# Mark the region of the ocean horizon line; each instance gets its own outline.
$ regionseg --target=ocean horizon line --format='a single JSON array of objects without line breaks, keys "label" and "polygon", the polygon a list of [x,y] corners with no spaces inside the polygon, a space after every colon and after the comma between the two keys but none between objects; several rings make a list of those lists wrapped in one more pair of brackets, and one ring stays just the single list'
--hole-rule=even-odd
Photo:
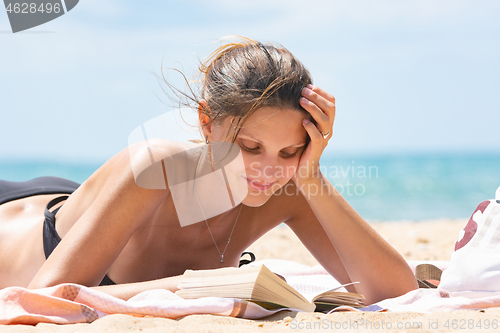
[{"label": "ocean horizon line", "polygon": [[[387,221],[449,219],[467,219],[481,201],[494,198],[496,189],[500,186],[500,151],[451,151],[413,151],[370,154],[324,154],[320,161],[321,172],[326,176],[335,188],[359,214],[368,220]],[[10,159],[0,158],[0,180],[23,181],[43,176],[54,176],[69,179],[82,184],[107,160],[81,161],[73,159],[50,159],[20,158]]]}]

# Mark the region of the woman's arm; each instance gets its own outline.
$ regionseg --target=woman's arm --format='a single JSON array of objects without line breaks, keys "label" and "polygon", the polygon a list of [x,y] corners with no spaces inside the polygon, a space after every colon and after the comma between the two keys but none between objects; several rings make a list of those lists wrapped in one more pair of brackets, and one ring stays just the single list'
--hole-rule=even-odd
[{"label": "woman's arm", "polygon": [[355,286],[355,291],[364,295],[368,304],[388,298],[399,296],[418,287],[415,277],[403,257],[391,246],[353,209],[324,176],[320,180],[303,185],[296,200],[297,213],[287,223],[294,232],[323,267],[341,283],[347,283],[353,281],[360,281]]},{"label": "woman's arm", "polygon": [[94,200],[63,238],[29,284],[28,288],[40,288],[63,283],[75,283],[90,286],[97,286],[136,230],[147,223],[154,213],[156,208],[163,202],[168,195],[168,190],[150,190],[141,188],[136,185],[133,173],[130,166],[130,158],[126,150],[114,158],[110,171],[103,181],[105,183]]},{"label": "woman's arm", "polygon": [[[292,179],[300,191],[334,247],[345,269],[351,280],[362,282],[354,287],[366,297],[368,303],[376,302],[386,298],[398,296],[418,287],[416,280],[411,270],[402,256],[393,248],[353,209],[324,176],[321,172],[319,166],[319,160],[332,135],[336,109],[334,97],[316,86],[309,85],[301,91],[300,105],[310,113],[315,122],[303,118],[303,125],[311,140],[302,154],[296,171]],[[322,247],[330,248],[324,238],[322,242],[308,242],[313,253],[318,253]],[[294,222],[300,238],[307,231],[307,221],[303,220]],[[326,269],[335,274],[336,269],[328,262]]]},{"label": "woman's arm", "polygon": [[91,289],[97,290],[121,299],[126,300],[144,291],[155,289],[165,289],[174,292],[179,289],[177,287],[180,282],[182,276],[180,275],[150,281],[131,283],[113,285],[99,286],[91,287]]}]

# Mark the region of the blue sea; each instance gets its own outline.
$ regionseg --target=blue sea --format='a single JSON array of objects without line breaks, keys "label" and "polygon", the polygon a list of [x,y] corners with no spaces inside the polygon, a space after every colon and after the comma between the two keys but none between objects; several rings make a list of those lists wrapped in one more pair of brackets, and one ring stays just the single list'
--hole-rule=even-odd
[{"label": "blue sea", "polygon": [[[430,153],[382,154],[376,155],[323,155],[320,162],[323,173],[344,197],[365,219],[390,221],[397,220],[419,220],[443,218],[468,218],[481,201],[494,198],[496,189],[500,186],[500,153],[450,153]],[[0,180],[21,181],[48,175],[66,178],[80,183],[84,181],[104,163],[80,163],[16,160],[7,161],[3,160],[0,163]]]}]

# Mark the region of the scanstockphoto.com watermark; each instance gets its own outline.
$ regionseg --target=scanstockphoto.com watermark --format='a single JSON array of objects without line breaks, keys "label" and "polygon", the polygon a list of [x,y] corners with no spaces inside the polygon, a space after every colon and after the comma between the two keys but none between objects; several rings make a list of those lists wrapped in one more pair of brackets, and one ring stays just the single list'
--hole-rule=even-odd
[{"label": "scanstockphoto.com watermark", "polygon": [[401,330],[440,330],[444,329],[449,330],[483,330],[497,330],[499,327],[499,319],[485,319],[481,318],[477,319],[431,319],[419,321],[384,321],[386,320],[374,321],[360,318],[355,320],[351,319],[344,321],[336,321],[331,319],[323,318],[323,319],[312,321],[300,321],[294,318],[288,323],[288,327],[293,330],[297,329],[304,330],[330,330],[334,329],[351,330],[381,330],[383,331],[396,329]]},{"label": "scanstockphoto.com watermark", "polygon": [[[307,177],[310,170],[318,171],[329,180],[333,188],[325,184],[309,183],[294,187],[293,184],[287,184],[276,191],[277,195],[284,193],[286,195],[296,195],[299,191],[308,196],[308,197],[317,195],[330,194],[339,194],[343,196],[363,196],[366,192],[366,187],[363,180],[379,177],[379,170],[377,166],[373,165],[366,166],[364,165],[356,165],[353,160],[349,166],[340,165],[322,166],[316,167],[312,165],[303,166],[298,169],[294,166],[289,166],[285,167],[279,166],[272,167],[268,165],[263,167],[259,167],[259,163],[255,162],[251,163],[250,168],[250,172],[256,179],[274,179],[287,178],[295,173],[300,177]],[[270,188],[263,191],[271,191],[274,189]]]},{"label": "scanstockphoto.com watermark", "polygon": [[[328,186],[327,184],[320,184],[312,183],[302,184],[298,186],[288,183],[278,189],[274,194],[277,195],[281,195],[282,194],[290,196],[299,194],[299,192],[306,196],[306,198],[310,198],[317,195],[322,195],[326,194],[330,195],[353,196],[363,196],[366,192],[366,186],[362,183],[351,183],[348,179],[344,182],[332,184],[332,186]],[[252,195],[251,191],[248,195]],[[254,194],[258,196],[258,193]]]},{"label": "scanstockphoto.com watermark", "polygon": [[280,166],[272,167],[268,165],[262,168],[259,168],[259,162],[254,162],[250,164],[250,169],[256,172],[258,177],[264,176],[267,177],[272,176],[279,178],[287,175],[291,172],[297,172],[299,176],[306,176],[309,169],[319,169],[323,175],[330,179],[343,178],[357,179],[378,178],[379,174],[378,166],[372,166],[356,165],[354,161],[351,161],[351,165],[346,166],[340,165],[327,166],[321,165],[319,167],[312,165],[308,165],[304,166],[298,170],[293,166],[284,167]]}]

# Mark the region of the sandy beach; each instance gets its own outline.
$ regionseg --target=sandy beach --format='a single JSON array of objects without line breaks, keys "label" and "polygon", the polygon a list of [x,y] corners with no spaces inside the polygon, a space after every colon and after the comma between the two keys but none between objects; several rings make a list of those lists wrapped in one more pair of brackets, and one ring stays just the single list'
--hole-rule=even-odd
[{"label": "sandy beach", "polygon": [[[480,310],[465,310],[449,312],[439,312],[427,314],[408,312],[398,312],[372,313],[368,312],[354,313],[341,312],[328,315],[319,313],[301,313],[284,311],[260,320],[250,320],[208,315],[194,315],[175,320],[155,317],[143,318],[124,315],[110,315],[88,324],[61,325],[47,324],[40,324],[36,326],[15,325],[11,326],[0,326],[1,332],[134,332],[245,332],[266,331],[270,332],[283,331],[329,331],[343,329],[363,331],[428,332],[449,332],[461,329],[452,325],[454,319],[456,323],[465,322],[467,330],[481,332],[494,329],[485,329],[487,320],[500,322],[500,308]],[[408,260],[449,260],[458,233],[465,225],[467,220],[453,220],[441,219],[415,222],[410,221],[388,222],[371,221],[370,224]],[[248,248],[257,255],[258,260],[271,258],[291,260],[312,266],[318,264],[287,226],[279,226]],[[473,330],[467,326],[474,322]],[[477,324],[483,324],[481,328]]]}]

